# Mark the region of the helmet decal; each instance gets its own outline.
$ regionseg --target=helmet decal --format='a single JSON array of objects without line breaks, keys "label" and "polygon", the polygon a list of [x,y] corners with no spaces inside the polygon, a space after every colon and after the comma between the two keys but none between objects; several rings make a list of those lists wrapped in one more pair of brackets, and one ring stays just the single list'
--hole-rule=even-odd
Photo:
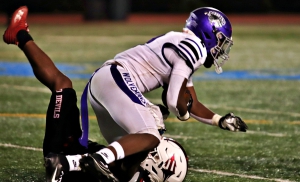
[{"label": "helmet decal", "polygon": [[168,159],[165,163],[164,168],[162,168],[163,174],[164,174],[164,178],[163,182],[164,182],[170,177],[175,174],[176,163],[175,158],[175,154],[173,154],[173,156]]},{"label": "helmet decal", "polygon": [[153,150],[149,152],[147,158],[141,163],[141,167],[145,169],[150,173],[149,176],[152,181],[167,182],[182,182],[185,178],[187,174],[188,164],[188,159],[185,151],[181,145],[173,139],[169,138],[163,137],[158,147]]},{"label": "helmet decal", "polygon": [[219,28],[225,25],[226,23],[226,22],[222,15],[221,16],[218,12],[212,11],[208,11],[210,12],[205,12],[205,13],[208,17],[209,20],[211,24],[215,26],[217,28]]}]

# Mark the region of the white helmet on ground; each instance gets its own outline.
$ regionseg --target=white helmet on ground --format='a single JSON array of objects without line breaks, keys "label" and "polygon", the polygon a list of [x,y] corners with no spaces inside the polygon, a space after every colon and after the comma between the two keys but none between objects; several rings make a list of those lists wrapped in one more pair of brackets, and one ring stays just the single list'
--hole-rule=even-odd
[{"label": "white helmet on ground", "polygon": [[188,159],[185,151],[181,145],[173,139],[169,138],[163,137],[158,147],[149,153],[147,157],[141,164],[141,166],[150,172],[150,177],[151,181],[160,182],[182,182],[185,178],[187,173],[188,165]]}]

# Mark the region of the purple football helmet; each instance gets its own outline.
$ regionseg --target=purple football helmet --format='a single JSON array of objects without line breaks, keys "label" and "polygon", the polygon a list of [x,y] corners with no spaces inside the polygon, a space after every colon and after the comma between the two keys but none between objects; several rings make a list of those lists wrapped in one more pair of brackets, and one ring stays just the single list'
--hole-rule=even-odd
[{"label": "purple football helmet", "polygon": [[[214,59],[214,63],[217,74],[222,72],[222,66],[229,58],[229,54],[232,44],[233,46],[232,35],[232,27],[230,22],[226,15],[220,11],[214,8],[208,7],[202,7],[204,8],[199,8],[191,12],[189,17],[186,22],[185,28],[189,29],[191,31],[198,37],[201,39],[205,46],[208,54],[210,53]],[[218,62],[219,56],[222,60]]]}]

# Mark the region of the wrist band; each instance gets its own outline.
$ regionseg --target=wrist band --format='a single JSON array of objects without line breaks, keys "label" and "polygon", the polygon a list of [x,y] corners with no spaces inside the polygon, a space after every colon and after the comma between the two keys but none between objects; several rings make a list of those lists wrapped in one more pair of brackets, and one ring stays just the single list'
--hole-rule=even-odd
[{"label": "wrist band", "polygon": [[101,155],[104,160],[106,163],[107,164],[109,164],[115,161],[116,160],[115,157],[114,153],[109,149],[108,148],[104,148],[96,152],[97,154]]},{"label": "wrist band", "polygon": [[117,142],[116,141],[112,143],[108,146],[110,146],[114,147],[115,151],[116,149],[117,156],[117,160],[123,159],[125,156],[124,150],[122,146]]},{"label": "wrist band", "polygon": [[179,119],[182,121],[188,120],[190,117],[190,115],[188,111],[187,112],[184,116],[178,116],[178,120]]},{"label": "wrist band", "polygon": [[215,114],[212,118],[212,124],[216,126],[219,126],[219,120],[220,120],[222,116],[221,116],[217,114]]}]

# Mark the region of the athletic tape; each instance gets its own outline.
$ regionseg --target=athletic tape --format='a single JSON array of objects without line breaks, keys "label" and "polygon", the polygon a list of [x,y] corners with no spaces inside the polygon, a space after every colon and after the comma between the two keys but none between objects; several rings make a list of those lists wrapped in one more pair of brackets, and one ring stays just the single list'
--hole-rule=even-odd
[{"label": "athletic tape", "polygon": [[117,155],[117,160],[122,159],[125,157],[124,149],[123,148],[119,143],[115,141],[115,142],[112,143],[108,146],[111,146],[115,148]]}]

